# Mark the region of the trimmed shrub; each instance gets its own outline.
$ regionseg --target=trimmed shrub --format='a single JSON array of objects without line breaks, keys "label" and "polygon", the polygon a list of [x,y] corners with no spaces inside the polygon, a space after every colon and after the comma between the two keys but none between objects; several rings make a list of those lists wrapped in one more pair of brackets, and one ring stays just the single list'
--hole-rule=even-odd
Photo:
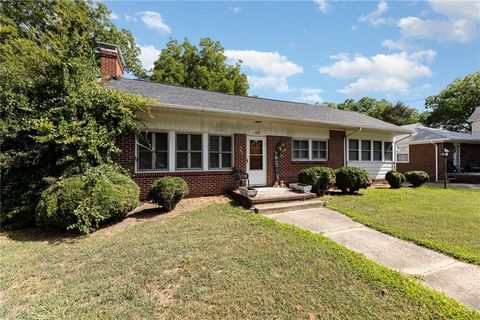
[{"label": "trimmed shrub", "polygon": [[332,168],[318,166],[305,169],[300,172],[298,176],[298,182],[305,184],[312,185],[312,191],[321,196],[325,194],[329,188],[335,184],[335,172]]},{"label": "trimmed shrub", "polygon": [[388,173],[387,171],[385,178],[392,188],[396,189],[401,187],[402,183],[404,183],[406,180],[405,176],[402,173],[394,171],[389,171]]},{"label": "trimmed shrub", "polygon": [[178,203],[183,197],[189,193],[188,185],[186,184],[185,180],[179,177],[162,177],[154,182],[151,187],[148,194],[149,199],[155,203],[161,206],[167,212],[173,210]]},{"label": "trimmed shrub", "polygon": [[361,188],[365,189],[371,186],[372,182],[369,175],[367,171],[361,168],[355,167],[343,167],[336,170],[336,186],[344,193],[348,193],[352,194],[356,192]]},{"label": "trimmed shrub", "polygon": [[412,184],[413,187],[418,187],[429,180],[429,175],[424,171],[410,171],[405,173],[405,177],[408,182]]},{"label": "trimmed shrub", "polygon": [[133,180],[119,172],[115,167],[105,165],[87,170],[84,175],[65,178],[55,182],[43,192],[36,208],[36,222],[38,226],[52,229],[71,230],[77,230],[84,234],[88,234],[98,229],[101,224],[122,219],[127,213],[139,204],[139,188]]}]

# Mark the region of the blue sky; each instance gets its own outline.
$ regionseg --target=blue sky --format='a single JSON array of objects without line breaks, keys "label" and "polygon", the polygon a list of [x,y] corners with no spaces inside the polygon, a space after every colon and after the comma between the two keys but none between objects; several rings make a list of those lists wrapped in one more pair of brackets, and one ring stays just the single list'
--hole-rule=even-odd
[{"label": "blue sky", "polygon": [[142,51],[141,59],[145,68],[149,69],[169,38],[180,39],[187,38],[196,45],[201,37],[208,37],[221,42],[230,61],[243,60],[242,70],[249,76],[249,94],[263,97],[314,103],[318,101],[340,102],[347,98],[358,98],[365,96],[388,99],[394,101],[401,100],[423,111],[425,97],[436,94],[456,78],[463,77],[480,69],[480,1],[447,1],[441,0],[419,1],[335,1],[315,0],[291,2],[217,1],[213,2],[117,1],[104,1],[112,11],[112,19],[120,27],[124,27],[132,31]]}]

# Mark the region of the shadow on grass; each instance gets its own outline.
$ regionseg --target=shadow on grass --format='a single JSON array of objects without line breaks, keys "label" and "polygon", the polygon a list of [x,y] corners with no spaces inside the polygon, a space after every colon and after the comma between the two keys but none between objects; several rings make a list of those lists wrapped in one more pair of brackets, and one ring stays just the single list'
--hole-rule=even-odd
[{"label": "shadow on grass", "polygon": [[339,196],[365,196],[361,193],[357,193],[359,192],[353,193],[344,193],[340,190],[330,190],[327,195],[332,196],[338,197]]}]

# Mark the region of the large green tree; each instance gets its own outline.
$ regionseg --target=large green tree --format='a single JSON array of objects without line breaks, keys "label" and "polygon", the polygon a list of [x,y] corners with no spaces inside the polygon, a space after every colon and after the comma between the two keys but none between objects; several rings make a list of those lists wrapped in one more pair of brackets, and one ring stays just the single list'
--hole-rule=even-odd
[{"label": "large green tree", "polygon": [[343,102],[338,104],[332,103],[324,103],[323,105],[328,107],[340,109],[340,110],[355,111],[399,126],[419,122],[421,117],[417,110],[406,105],[400,101],[394,104],[384,99],[379,100],[368,97],[364,97],[356,101],[352,99],[347,99]]},{"label": "large green tree", "polygon": [[[109,12],[101,3],[93,2],[60,0],[56,1],[0,1],[0,148],[1,190],[1,222],[3,227],[7,224],[25,225],[33,222],[34,210],[40,193],[46,185],[46,180],[84,171],[88,167],[111,162],[111,156],[118,151],[115,142],[118,136],[128,130],[137,130],[133,110],[145,106],[146,101],[138,97],[108,89],[98,81],[99,75],[98,60],[95,49],[97,40],[114,42],[122,37],[123,32],[113,32],[112,25],[108,20]],[[130,52],[126,67],[134,73],[137,67],[135,52]]]},{"label": "large green tree", "polygon": [[233,65],[227,63],[227,58],[224,54],[224,49],[218,41],[214,41],[208,38],[202,38],[199,43],[198,47],[192,44],[186,38],[182,44],[176,40],[170,39],[165,48],[161,52],[157,61],[155,61],[150,80],[166,84],[172,84],[226,93],[242,95],[246,95],[249,87],[246,75],[240,71],[241,61]]},{"label": "large green tree", "polygon": [[456,79],[437,95],[433,96],[427,98],[425,104],[426,108],[429,112],[423,121],[425,125],[436,127],[442,127],[448,130],[463,132],[467,132],[471,131],[471,127],[467,120],[476,107],[480,106],[480,71],[468,75],[462,79]]}]

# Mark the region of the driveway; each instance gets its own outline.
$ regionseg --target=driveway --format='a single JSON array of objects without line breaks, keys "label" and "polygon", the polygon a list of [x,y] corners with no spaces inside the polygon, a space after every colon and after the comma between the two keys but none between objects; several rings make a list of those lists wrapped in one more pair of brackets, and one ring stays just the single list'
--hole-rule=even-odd
[{"label": "driveway", "polygon": [[314,208],[264,215],[283,223],[291,224],[316,233],[321,233],[336,242],[352,250],[363,254],[370,259],[389,268],[411,275],[417,276],[423,283],[432,288],[443,292],[448,296],[459,301],[480,312],[480,267],[459,261],[439,253],[403,240],[398,239],[367,227],[336,211],[326,208]]}]

